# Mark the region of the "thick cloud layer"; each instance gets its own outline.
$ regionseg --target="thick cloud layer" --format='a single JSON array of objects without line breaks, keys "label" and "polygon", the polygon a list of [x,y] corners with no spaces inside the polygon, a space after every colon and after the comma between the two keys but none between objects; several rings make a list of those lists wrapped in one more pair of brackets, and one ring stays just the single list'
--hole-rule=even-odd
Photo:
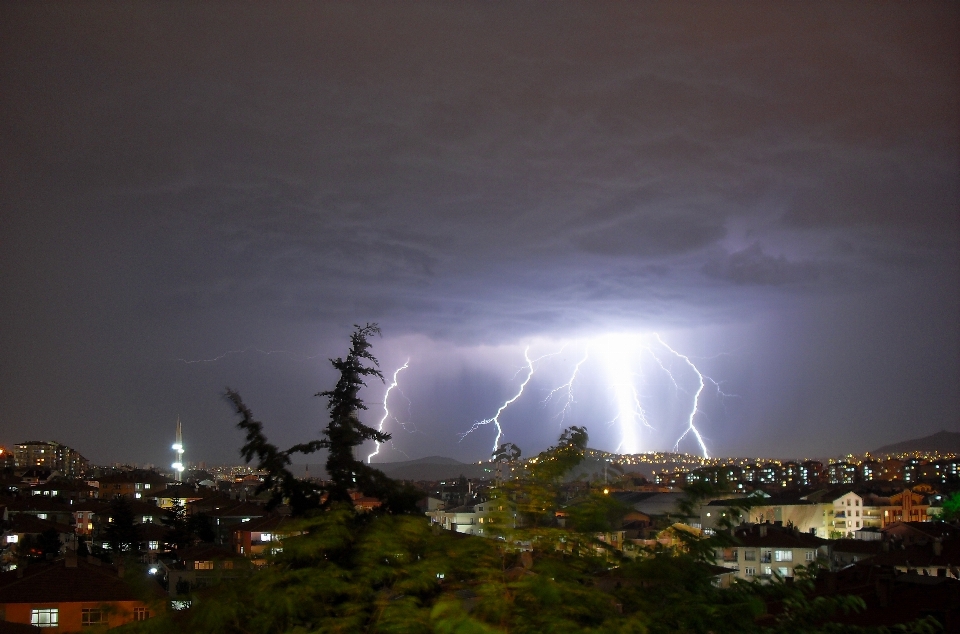
[{"label": "thick cloud layer", "polygon": [[[958,309],[960,28],[955,4],[814,3],[613,5],[602,3],[467,4],[301,3],[232,6],[136,3],[87,5],[52,3],[0,6],[0,239],[2,243],[0,443],[55,436],[98,460],[163,461],[172,421],[181,414],[200,460],[233,461],[239,440],[219,396],[227,383],[240,390],[286,442],[314,433],[324,420],[314,393],[331,381],[324,357],[341,354],[351,323],[378,321],[392,368],[410,355],[432,359],[427,367],[411,365],[408,379],[421,387],[413,408],[432,435],[403,449],[409,454],[442,453],[475,460],[487,449],[456,443],[456,436],[511,395],[526,343],[583,341],[611,332],[667,332],[701,357],[736,356],[723,377],[740,397],[711,429],[714,453],[785,453],[784,446],[820,455],[861,449],[959,424]],[[549,434],[517,431],[516,439],[541,446]],[[531,412],[522,429],[549,429]],[[605,423],[599,397],[586,416]],[[489,346],[497,363],[478,358]]]}]

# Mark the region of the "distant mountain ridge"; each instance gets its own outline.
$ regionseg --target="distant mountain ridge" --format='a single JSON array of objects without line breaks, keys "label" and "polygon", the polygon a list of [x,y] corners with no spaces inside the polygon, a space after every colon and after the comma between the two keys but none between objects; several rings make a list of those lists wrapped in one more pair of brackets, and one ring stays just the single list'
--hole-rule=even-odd
[{"label": "distant mountain ridge", "polygon": [[941,431],[926,437],[908,440],[883,446],[870,452],[872,455],[903,453],[914,451],[950,453],[960,453],[960,433],[941,430]]}]

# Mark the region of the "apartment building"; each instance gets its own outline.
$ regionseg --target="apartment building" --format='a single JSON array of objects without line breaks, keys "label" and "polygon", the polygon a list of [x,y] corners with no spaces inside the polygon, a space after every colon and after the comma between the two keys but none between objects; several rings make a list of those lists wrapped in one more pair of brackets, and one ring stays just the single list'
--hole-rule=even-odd
[{"label": "apartment building", "polygon": [[715,564],[735,571],[736,578],[747,580],[771,581],[775,576],[785,579],[794,577],[801,566],[808,566],[819,559],[829,561],[830,551],[830,542],[812,535],[803,533],[795,528],[786,527],[778,523],[745,524],[735,530],[735,536],[740,541],[740,546],[717,549]]}]

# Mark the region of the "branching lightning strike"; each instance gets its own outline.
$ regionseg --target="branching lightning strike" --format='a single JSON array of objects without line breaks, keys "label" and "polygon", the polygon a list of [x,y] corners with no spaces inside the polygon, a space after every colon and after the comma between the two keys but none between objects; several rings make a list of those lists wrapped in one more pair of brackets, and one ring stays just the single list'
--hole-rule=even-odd
[{"label": "branching lightning strike", "polygon": [[[379,423],[378,430],[382,433],[386,422],[390,417],[397,421],[396,417],[390,414],[388,401],[391,392],[395,389],[399,390],[398,377],[401,371],[409,367],[409,359],[407,359],[404,364],[393,373],[392,381],[385,392],[383,399],[383,406],[384,414]],[[372,462],[372,458],[379,454],[380,447],[380,443],[376,443],[376,448],[367,458],[368,464]]]},{"label": "branching lightning strike", "polygon": [[496,451],[503,433],[499,418],[502,413],[513,403],[517,401],[523,393],[525,388],[535,373],[535,363],[545,358],[559,354],[563,350],[545,355],[531,361],[529,354],[529,345],[524,350],[524,358],[526,362],[527,375],[521,384],[516,394],[500,406],[494,416],[480,421],[476,421],[470,429],[460,435],[460,442],[468,435],[483,426],[492,424],[496,427],[497,431],[493,446],[493,451]]},{"label": "branching lightning strike", "polygon": [[569,380],[564,384],[557,387],[550,391],[541,403],[545,407],[558,392],[564,391],[566,396],[563,408],[553,418],[559,417],[559,426],[562,427],[564,420],[574,404],[573,385],[579,373],[581,366],[589,359],[589,347],[584,352],[584,356],[575,366]]},{"label": "branching lightning strike", "polygon": [[[693,403],[687,421],[687,427],[675,443],[674,449],[678,451],[680,442],[692,431],[699,444],[705,458],[709,458],[709,454],[704,441],[694,422],[695,417],[699,412],[699,400],[705,386],[705,378],[719,387],[717,383],[708,377],[704,376],[688,356],[682,354],[667,345],[658,334],[653,334],[661,345],[682,361],[695,373],[698,383],[697,388],[693,396]],[[676,387],[680,389],[673,375],[659,359],[660,365],[668,375]]]}]

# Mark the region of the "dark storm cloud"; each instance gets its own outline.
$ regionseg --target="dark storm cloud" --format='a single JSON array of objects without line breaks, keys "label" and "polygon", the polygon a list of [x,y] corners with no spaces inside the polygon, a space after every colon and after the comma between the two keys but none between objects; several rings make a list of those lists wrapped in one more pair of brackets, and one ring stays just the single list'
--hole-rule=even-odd
[{"label": "dark storm cloud", "polygon": [[817,269],[808,262],[790,262],[784,256],[774,257],[763,252],[762,248],[758,242],[743,250],[714,257],[704,265],[703,272],[710,277],[732,281],[737,284],[780,285],[815,281],[819,275]]},{"label": "dark storm cloud", "polygon": [[[426,334],[434,344],[514,343],[526,337],[625,329],[718,327],[818,306],[838,296],[864,297],[898,288],[938,289],[958,278],[958,10],[952,3],[674,4],[529,3],[524,5],[351,3],[219,5],[127,3],[85,5],[51,2],[0,6],[0,256],[6,384],[0,442],[26,421],[52,434],[72,397],[106,390],[113,396],[92,408],[105,429],[121,427],[126,417],[166,419],[170,403],[222,389],[226,376],[189,389],[143,360],[212,357],[225,350],[275,346],[317,353],[357,321],[379,320],[389,334]],[[151,404],[132,405],[147,384],[166,386]],[[19,394],[36,393],[37,380],[54,394],[53,404]]]}]

